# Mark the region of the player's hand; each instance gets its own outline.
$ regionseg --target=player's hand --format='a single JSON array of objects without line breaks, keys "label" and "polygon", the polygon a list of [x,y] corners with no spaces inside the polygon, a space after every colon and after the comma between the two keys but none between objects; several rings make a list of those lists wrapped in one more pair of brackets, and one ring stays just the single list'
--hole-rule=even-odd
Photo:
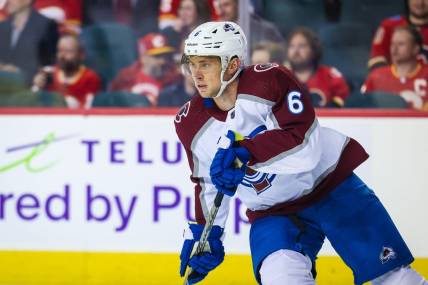
[{"label": "player's hand", "polygon": [[180,266],[180,276],[184,276],[188,264],[193,270],[188,279],[189,284],[194,284],[205,278],[209,272],[221,264],[224,259],[224,249],[222,241],[223,233],[223,229],[218,226],[213,226],[208,238],[208,242],[202,254],[195,256],[192,255],[193,248],[197,246],[196,242],[200,240],[204,225],[196,224],[189,224],[189,228],[186,229],[184,235],[185,240],[181,251],[180,258],[181,261]]},{"label": "player's hand", "polygon": [[244,164],[240,167],[235,166],[235,161],[238,156],[237,148],[223,149],[219,148],[212,162],[210,169],[210,174],[211,180],[216,187],[217,190],[222,193],[229,196],[233,196],[235,193],[238,186],[242,181],[245,175],[246,165]]},{"label": "player's hand", "polygon": [[[210,176],[213,183],[216,187],[218,191],[226,195],[231,196],[235,194],[237,186],[241,183],[245,175],[246,165],[251,156],[249,152],[246,148],[239,146],[234,147],[233,145],[236,140],[235,132],[229,131],[225,137],[221,137],[219,143],[219,147],[210,166]],[[242,166],[236,165],[238,160]]]}]

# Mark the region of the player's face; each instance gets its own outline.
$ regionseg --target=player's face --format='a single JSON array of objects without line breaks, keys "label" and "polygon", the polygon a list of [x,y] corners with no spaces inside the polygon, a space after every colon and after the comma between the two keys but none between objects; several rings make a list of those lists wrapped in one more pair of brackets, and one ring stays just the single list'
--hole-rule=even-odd
[{"label": "player's face", "polygon": [[413,41],[411,35],[407,31],[403,30],[396,30],[393,34],[391,41],[390,51],[391,55],[391,61],[395,64],[406,62],[413,60],[415,60],[418,53],[418,49],[416,45]]},{"label": "player's face", "polygon": [[233,21],[237,20],[238,16],[238,5],[237,0],[219,0],[218,3],[220,18],[223,21]]},{"label": "player's face", "polygon": [[266,50],[261,49],[259,50],[254,50],[254,51],[251,58],[251,63],[254,64],[260,64],[269,63],[270,61],[270,55],[268,51]]},{"label": "player's face", "polygon": [[221,65],[219,57],[197,56],[190,56],[188,66],[192,77],[195,84],[196,88],[201,96],[205,98],[210,98],[215,96],[218,92],[220,88],[221,82],[220,84]]},{"label": "player's face", "polygon": [[312,58],[312,51],[309,43],[305,37],[301,34],[295,34],[290,41],[287,51],[288,60],[293,68],[294,69],[301,67],[305,67],[311,64]]},{"label": "player's face", "polygon": [[418,18],[428,18],[428,0],[409,0],[408,2],[409,6],[410,14],[415,17]]},{"label": "player's face", "polygon": [[80,66],[82,59],[82,54],[80,50],[79,45],[75,38],[71,37],[62,37],[58,43],[57,50],[57,61],[61,69],[68,71],[72,71],[76,70]]},{"label": "player's face", "polygon": [[179,18],[184,26],[190,26],[196,23],[197,19],[197,13],[195,4],[193,0],[182,0],[180,4],[180,9],[179,7],[178,14]]}]

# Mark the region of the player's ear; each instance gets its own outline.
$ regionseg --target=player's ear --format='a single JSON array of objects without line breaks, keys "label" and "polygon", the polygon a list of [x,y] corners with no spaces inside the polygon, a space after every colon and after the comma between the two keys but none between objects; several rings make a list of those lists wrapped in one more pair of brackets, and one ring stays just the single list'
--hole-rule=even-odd
[{"label": "player's ear", "polygon": [[233,57],[235,58],[232,58],[228,66],[228,73],[232,75],[236,73],[240,67],[241,63],[239,58],[237,57]]}]

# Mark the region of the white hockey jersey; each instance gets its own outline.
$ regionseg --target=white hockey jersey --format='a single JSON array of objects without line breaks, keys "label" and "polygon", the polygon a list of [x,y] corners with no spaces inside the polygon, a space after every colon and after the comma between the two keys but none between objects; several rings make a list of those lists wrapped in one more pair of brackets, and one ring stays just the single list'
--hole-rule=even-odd
[{"label": "white hockey jersey", "polygon": [[[196,97],[182,107],[175,119],[176,131],[185,149],[192,172],[191,178],[195,185],[195,210],[197,223],[204,223],[211,207],[217,191],[210,178],[209,173],[211,162],[217,150],[219,137],[226,134],[228,130],[233,130],[246,137],[240,144],[248,149],[252,156],[243,182],[238,186],[236,194],[248,208],[247,214],[251,223],[257,218],[269,215],[283,215],[297,211],[319,200],[331,191],[369,156],[360,145],[354,140],[334,130],[320,126],[306,91],[289,70],[284,67],[272,64],[246,67],[239,78],[238,93],[235,108],[227,112],[220,110],[211,99]],[[224,226],[227,218],[230,198],[225,197],[215,220],[216,225]]]}]

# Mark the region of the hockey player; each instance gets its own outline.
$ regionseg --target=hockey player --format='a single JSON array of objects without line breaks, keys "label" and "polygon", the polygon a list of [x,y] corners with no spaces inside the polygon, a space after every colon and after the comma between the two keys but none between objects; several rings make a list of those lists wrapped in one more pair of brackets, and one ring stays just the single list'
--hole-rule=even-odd
[{"label": "hockey player", "polygon": [[[175,119],[176,131],[186,151],[192,173],[191,178],[195,185],[195,200],[196,224],[190,224],[185,233],[185,239],[180,257],[181,261],[180,274],[184,275],[187,265],[193,269],[188,278],[189,284],[197,283],[224,260],[223,231],[229,208],[230,196],[237,195],[248,208],[247,214],[251,223],[250,242],[254,273],[258,282],[264,285],[295,284],[315,284],[315,260],[326,236],[344,261],[353,271],[356,285],[372,280],[373,284],[428,284],[418,273],[409,267],[414,259],[388,214],[376,196],[352,171],[369,157],[357,141],[333,130],[320,126],[305,90],[289,70],[276,64],[257,65],[243,68],[247,46],[246,38],[240,27],[233,22],[208,22],[196,28],[189,36],[185,43],[183,63],[192,76],[199,94],[181,108]],[[192,255],[192,248],[199,239],[217,191],[226,195],[219,209],[209,236],[207,250],[199,255]],[[237,169],[233,163],[238,158],[244,165]],[[232,144],[227,148],[219,148],[226,140]]]}]

